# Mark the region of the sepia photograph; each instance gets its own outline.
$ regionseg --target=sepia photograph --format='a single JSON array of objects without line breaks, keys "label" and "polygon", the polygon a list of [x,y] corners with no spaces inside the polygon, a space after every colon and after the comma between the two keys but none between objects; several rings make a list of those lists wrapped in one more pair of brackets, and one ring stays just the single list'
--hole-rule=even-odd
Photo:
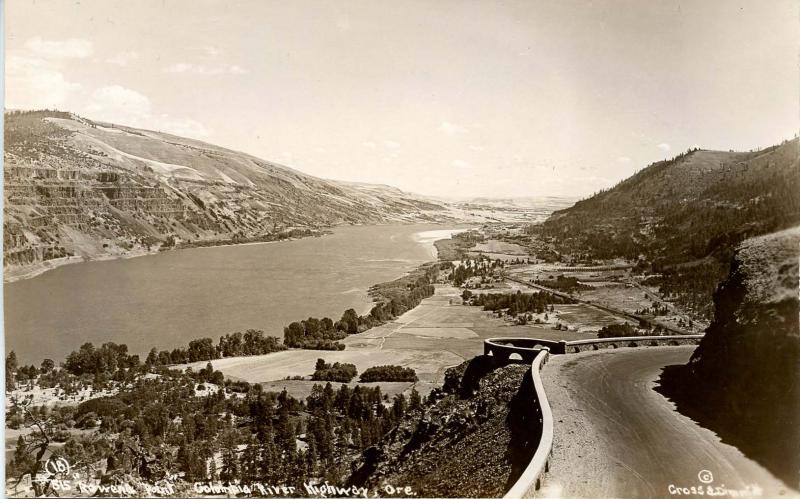
[{"label": "sepia photograph", "polygon": [[791,0],[7,0],[2,3],[3,209],[4,497],[331,498],[800,498],[800,2]]}]

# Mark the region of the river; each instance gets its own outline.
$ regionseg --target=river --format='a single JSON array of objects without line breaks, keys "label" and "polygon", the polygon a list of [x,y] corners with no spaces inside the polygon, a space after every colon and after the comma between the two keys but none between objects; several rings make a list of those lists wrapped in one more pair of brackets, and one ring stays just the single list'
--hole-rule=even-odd
[{"label": "river", "polygon": [[128,259],[80,263],[60,267],[30,279],[4,284],[6,352],[14,350],[22,363],[39,362],[46,357],[58,362],[86,341],[98,345],[108,341],[127,344],[132,353],[146,354],[150,348],[167,349],[186,345],[190,339],[209,337],[215,340],[223,334],[252,328],[264,330],[267,334],[282,337],[283,326],[301,318],[329,316],[336,321],[347,307],[364,314],[372,306],[366,290],[373,284],[394,279],[424,262],[436,259],[433,241],[463,230],[435,225],[392,225],[336,228],[331,235],[281,242],[187,249]]}]

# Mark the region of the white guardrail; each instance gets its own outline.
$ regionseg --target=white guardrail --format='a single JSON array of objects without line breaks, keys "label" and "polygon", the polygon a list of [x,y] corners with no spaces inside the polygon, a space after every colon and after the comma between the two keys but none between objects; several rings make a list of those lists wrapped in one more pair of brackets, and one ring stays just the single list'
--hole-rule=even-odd
[{"label": "white guardrail", "polygon": [[[541,486],[546,472],[549,471],[549,463],[553,448],[554,430],[552,411],[545,392],[541,378],[540,371],[547,362],[551,354],[550,348],[539,345],[540,349],[531,364],[530,374],[532,378],[535,397],[533,412],[537,415],[541,426],[541,438],[531,461],[512,487],[505,495],[503,499],[516,499],[534,497]],[[556,352],[565,354],[576,353],[583,347],[591,345],[595,347],[606,345],[615,347],[622,346],[658,346],[696,344],[702,339],[703,335],[674,335],[670,336],[624,337],[559,342]],[[487,355],[492,348],[508,351],[516,349],[528,355],[532,347],[516,347],[511,343],[515,341],[527,344],[536,343],[536,339],[512,338],[491,338],[484,341]],[[543,340],[539,340],[543,343],[552,343]]]},{"label": "white guardrail", "polygon": [[504,499],[516,499],[526,497],[532,497],[541,485],[544,473],[549,470],[549,462],[552,451],[554,432],[552,412],[544,390],[540,374],[541,369],[547,362],[550,354],[548,348],[543,348],[532,362],[530,373],[533,383],[533,388],[536,394],[536,400],[534,410],[539,416],[541,424],[541,438],[532,459],[515,484],[505,495]]}]

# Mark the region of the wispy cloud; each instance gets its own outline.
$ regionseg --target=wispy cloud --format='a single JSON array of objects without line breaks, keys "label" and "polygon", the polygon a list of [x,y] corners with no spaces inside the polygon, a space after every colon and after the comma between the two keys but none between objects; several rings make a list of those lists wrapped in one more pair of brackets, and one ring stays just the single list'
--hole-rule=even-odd
[{"label": "wispy cloud", "polygon": [[6,62],[6,107],[20,109],[51,108],[63,109],[69,98],[81,90],[82,86],[77,83],[68,81],[59,69],[43,59],[19,56],[10,56]]},{"label": "wispy cloud", "polygon": [[629,163],[633,160],[629,157],[625,156],[621,156],[617,158],[617,161],[620,163]]},{"label": "wispy cloud", "polygon": [[37,36],[26,40],[25,47],[33,53],[41,57],[57,59],[82,58],[90,57],[93,53],[93,45],[91,41],[83,39],[74,38],[59,40],[47,40]]},{"label": "wispy cloud", "polygon": [[446,135],[453,136],[460,134],[466,133],[468,130],[464,127],[460,125],[447,121],[443,121],[438,128],[439,131],[446,134]]},{"label": "wispy cloud", "polygon": [[478,145],[470,145],[469,148],[470,150],[478,152],[486,150],[485,149],[485,147]]},{"label": "wispy cloud", "polygon": [[120,66],[127,66],[131,62],[139,58],[138,52],[134,51],[128,51],[119,53],[105,60],[110,64],[114,64]]},{"label": "wispy cloud", "polygon": [[375,142],[371,141],[366,141],[362,142],[362,144],[363,146],[368,148],[373,149],[377,148],[377,144]]},{"label": "wispy cloud", "polygon": [[456,159],[451,162],[451,165],[457,168],[463,169],[471,167],[470,163],[460,159]]},{"label": "wispy cloud", "polygon": [[236,65],[221,65],[211,66],[200,64],[182,62],[169,65],[162,70],[167,73],[187,73],[207,75],[234,74],[246,74],[248,71],[240,66]]},{"label": "wispy cloud", "polygon": [[383,143],[384,146],[391,149],[396,149],[400,147],[402,145],[397,142],[390,140],[384,140]]},{"label": "wispy cloud", "polygon": [[117,85],[110,85],[97,88],[91,95],[91,100],[86,107],[87,114],[93,118],[131,126],[159,130],[189,137],[202,138],[208,136],[209,132],[203,124],[195,120],[189,119],[175,118],[166,114],[156,114],[152,112],[152,104],[148,97],[132,89]]},{"label": "wispy cloud", "polygon": [[666,143],[659,143],[657,147],[662,151],[665,153],[669,152],[671,149],[671,148],[670,144]]}]

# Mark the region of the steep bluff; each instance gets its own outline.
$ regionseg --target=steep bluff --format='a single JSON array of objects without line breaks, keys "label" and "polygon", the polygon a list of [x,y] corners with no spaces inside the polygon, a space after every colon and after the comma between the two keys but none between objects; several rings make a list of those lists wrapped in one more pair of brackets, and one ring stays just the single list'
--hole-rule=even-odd
[{"label": "steep bluff", "polygon": [[51,111],[5,113],[4,226],[4,269],[12,271],[49,260],[71,256],[87,259],[151,251],[174,242],[204,243],[254,240],[298,228],[314,228],[345,224],[413,222],[448,222],[471,219],[463,210],[385,186],[340,182],[321,179],[236,151],[164,133],[92,121],[70,113]]},{"label": "steep bluff", "polygon": [[736,250],[729,275],[714,295],[715,317],[688,365],[666,370],[662,379],[662,391],[676,401],[679,409],[715,431],[726,441],[739,447],[744,453],[761,462],[790,486],[800,489],[800,348],[800,303],[798,299],[798,260],[800,256],[800,226],[775,233],[746,240]]}]

